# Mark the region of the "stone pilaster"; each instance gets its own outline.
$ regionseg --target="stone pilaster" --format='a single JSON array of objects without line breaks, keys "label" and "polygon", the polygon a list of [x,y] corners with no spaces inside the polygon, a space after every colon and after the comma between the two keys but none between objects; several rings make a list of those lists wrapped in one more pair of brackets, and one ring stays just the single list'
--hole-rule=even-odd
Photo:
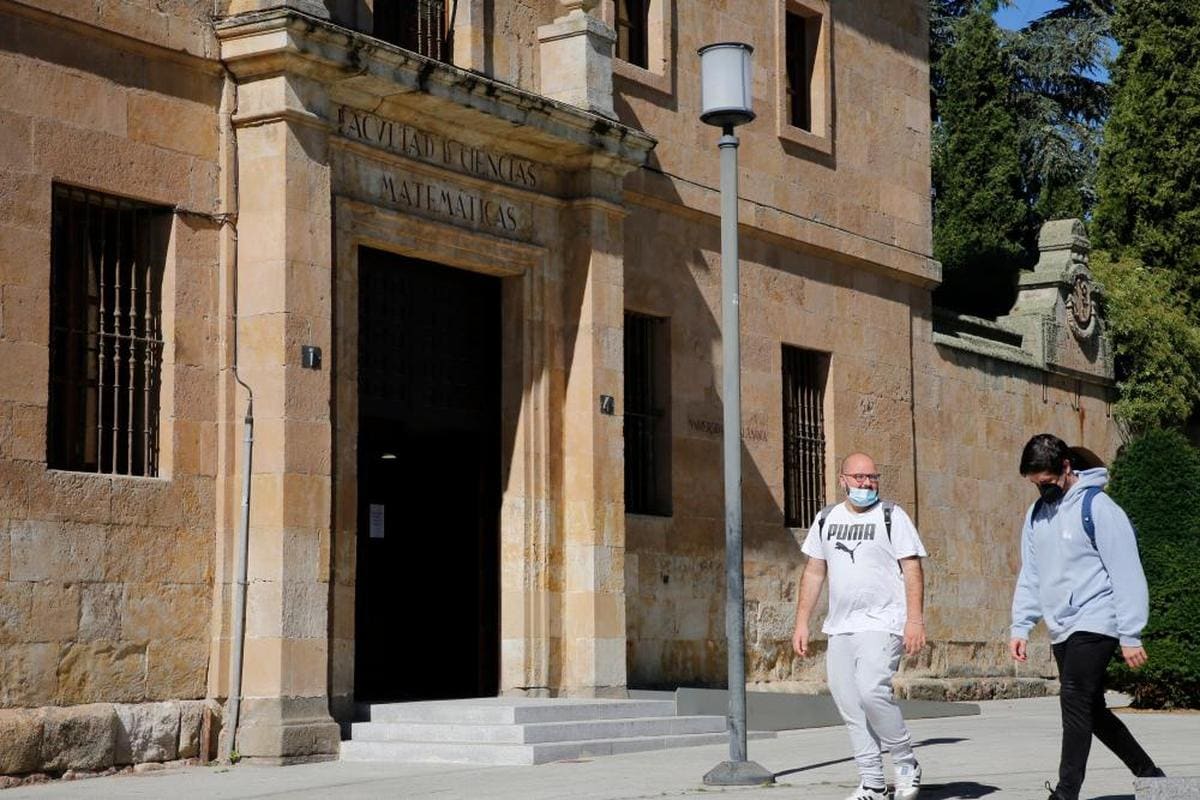
[{"label": "stone pilaster", "polygon": [[[624,696],[626,688],[626,640],[624,578],[625,527],[622,417],[623,407],[623,212],[613,204],[591,198],[577,201],[562,214],[561,230],[569,232],[564,243],[563,288],[565,394],[562,413],[562,538],[561,693],[588,696]],[[614,396],[616,414],[601,413],[601,395]]]},{"label": "stone pilaster", "polygon": [[239,88],[240,117],[236,117],[239,173],[238,270],[240,373],[254,391],[255,428],[242,715],[237,744],[242,756],[284,762],[333,756],[339,748],[339,729],[329,716],[327,692],[331,443],[329,363],[316,370],[301,367],[301,345],[315,345],[331,353],[331,195],[325,130],[287,105],[287,99],[311,94],[299,78],[277,76],[243,83]]},{"label": "stone pilaster", "polygon": [[540,48],[540,86],[541,94],[591,112],[614,118],[612,72],[613,46],[616,40],[615,30],[604,21],[588,13],[596,4],[596,0],[560,0],[568,13],[537,29]]}]

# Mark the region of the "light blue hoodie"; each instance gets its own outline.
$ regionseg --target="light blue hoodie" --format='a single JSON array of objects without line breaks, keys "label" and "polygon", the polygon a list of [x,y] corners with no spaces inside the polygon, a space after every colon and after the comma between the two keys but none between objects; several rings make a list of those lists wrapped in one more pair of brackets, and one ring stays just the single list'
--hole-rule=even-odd
[{"label": "light blue hoodie", "polygon": [[1105,493],[1096,494],[1091,505],[1096,537],[1094,547],[1082,526],[1082,498],[1087,487],[1104,487],[1108,481],[1107,469],[1100,468],[1077,472],[1078,480],[1057,504],[1043,503],[1032,520],[1033,505],[1026,515],[1021,544],[1022,564],[1012,604],[1012,637],[1026,639],[1039,618],[1045,620],[1054,644],[1064,641],[1074,632],[1083,631],[1116,637],[1122,646],[1141,647],[1140,635],[1148,617],[1148,592],[1132,525],[1123,510]]}]

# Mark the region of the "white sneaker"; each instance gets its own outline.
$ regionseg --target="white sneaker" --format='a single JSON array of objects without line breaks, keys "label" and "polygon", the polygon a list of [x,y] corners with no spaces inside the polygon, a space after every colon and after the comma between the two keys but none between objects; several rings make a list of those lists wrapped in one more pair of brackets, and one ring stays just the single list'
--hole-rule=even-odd
[{"label": "white sneaker", "polygon": [[878,790],[867,787],[860,783],[858,789],[852,794],[845,799],[848,800],[888,800],[889,796],[886,789]]},{"label": "white sneaker", "polygon": [[901,764],[896,767],[894,800],[914,800],[918,797],[922,772],[919,764]]}]

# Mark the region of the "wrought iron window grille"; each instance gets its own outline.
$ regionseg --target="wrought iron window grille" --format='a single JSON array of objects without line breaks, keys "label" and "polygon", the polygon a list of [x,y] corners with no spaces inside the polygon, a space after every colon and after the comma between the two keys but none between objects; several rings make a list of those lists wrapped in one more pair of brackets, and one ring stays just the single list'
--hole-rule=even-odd
[{"label": "wrought iron window grille", "polygon": [[156,477],[159,468],[160,396],[163,350],[162,281],[172,213],[170,208],[146,204],[84,189],[54,185],[52,203],[50,384],[47,435],[47,463],[50,468],[131,476]]}]

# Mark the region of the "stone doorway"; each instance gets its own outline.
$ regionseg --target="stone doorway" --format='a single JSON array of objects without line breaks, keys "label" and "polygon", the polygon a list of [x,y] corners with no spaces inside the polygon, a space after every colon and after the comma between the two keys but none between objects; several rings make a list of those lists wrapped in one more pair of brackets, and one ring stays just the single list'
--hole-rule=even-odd
[{"label": "stone doorway", "polygon": [[355,699],[361,703],[496,695],[499,688],[499,559],[501,396],[501,279],[368,248],[358,249],[359,286],[358,511],[355,604]]}]

